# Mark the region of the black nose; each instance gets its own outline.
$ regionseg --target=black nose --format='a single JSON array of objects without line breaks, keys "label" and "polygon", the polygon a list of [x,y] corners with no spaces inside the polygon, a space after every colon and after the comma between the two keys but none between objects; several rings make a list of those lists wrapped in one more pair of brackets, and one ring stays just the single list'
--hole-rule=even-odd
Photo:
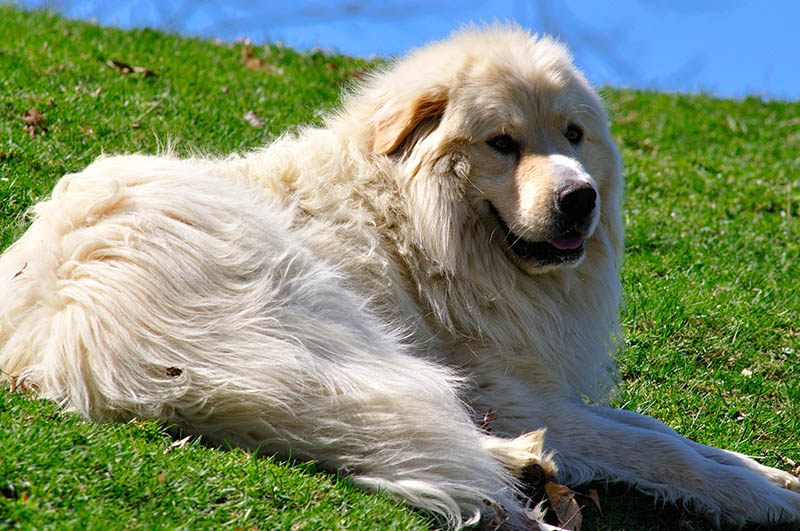
[{"label": "black nose", "polygon": [[557,208],[566,219],[572,223],[578,224],[587,219],[595,207],[597,193],[590,183],[571,183],[561,188],[557,194]]}]

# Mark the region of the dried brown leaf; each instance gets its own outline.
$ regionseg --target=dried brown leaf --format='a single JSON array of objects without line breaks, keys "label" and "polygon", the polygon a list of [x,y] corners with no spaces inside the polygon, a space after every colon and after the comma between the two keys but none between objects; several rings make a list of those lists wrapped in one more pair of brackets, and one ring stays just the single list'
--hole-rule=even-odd
[{"label": "dried brown leaf", "polygon": [[245,114],[244,119],[247,123],[253,127],[262,128],[265,124],[265,120],[256,114],[254,111],[250,110]]},{"label": "dried brown leaf", "polygon": [[243,65],[247,68],[252,69],[259,69],[261,65],[261,60],[255,57],[251,48],[250,47],[250,42],[247,38],[242,42],[241,53],[241,61]]},{"label": "dried brown leaf", "polygon": [[573,531],[579,531],[582,524],[581,508],[575,499],[575,492],[563,485],[557,484],[553,482],[547,482],[544,488],[551,506],[557,517],[559,524],[562,529]]},{"label": "dried brown leaf", "polygon": [[47,128],[44,126],[45,120],[44,116],[35,108],[31,108],[23,113],[22,119],[25,124],[23,128],[31,137],[35,136],[36,132],[40,130],[43,134],[47,132]]},{"label": "dried brown leaf", "polygon": [[241,61],[244,66],[249,69],[270,71],[279,75],[283,75],[284,73],[283,69],[275,66],[265,60],[255,57],[250,45],[250,41],[245,39],[242,43],[241,54]]},{"label": "dried brown leaf", "polygon": [[142,74],[142,78],[153,77],[158,76],[158,73],[142,66],[132,66],[129,64],[122,61],[108,59],[105,63],[109,67],[119,71],[124,74],[137,73]]},{"label": "dried brown leaf", "polygon": [[153,77],[157,77],[159,74],[156,72],[149,69],[145,67],[138,66],[134,66],[133,69],[134,72],[142,74],[142,78]]},{"label": "dried brown leaf", "polygon": [[23,119],[26,123],[31,124],[35,126],[39,126],[43,124],[45,119],[43,115],[35,108],[31,108],[23,113]]},{"label": "dried brown leaf", "polygon": [[126,63],[121,61],[108,59],[105,64],[111,68],[119,71],[125,74],[133,73],[133,67]]},{"label": "dried brown leaf", "polygon": [[253,57],[248,57],[243,63],[246,68],[256,70],[261,69],[264,63],[261,59]]}]

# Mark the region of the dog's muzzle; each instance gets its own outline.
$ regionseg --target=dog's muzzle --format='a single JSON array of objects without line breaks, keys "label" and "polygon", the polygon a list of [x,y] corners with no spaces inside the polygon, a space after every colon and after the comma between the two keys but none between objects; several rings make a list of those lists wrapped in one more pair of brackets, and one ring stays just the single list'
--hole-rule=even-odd
[{"label": "dog's muzzle", "polygon": [[552,236],[545,240],[539,241],[528,240],[513,232],[494,205],[489,201],[489,209],[503,232],[508,252],[517,263],[525,269],[575,263],[583,258],[585,251],[585,239],[593,229],[597,204],[597,193],[592,184],[584,181],[573,181],[564,185],[554,194],[553,215],[554,223]]}]

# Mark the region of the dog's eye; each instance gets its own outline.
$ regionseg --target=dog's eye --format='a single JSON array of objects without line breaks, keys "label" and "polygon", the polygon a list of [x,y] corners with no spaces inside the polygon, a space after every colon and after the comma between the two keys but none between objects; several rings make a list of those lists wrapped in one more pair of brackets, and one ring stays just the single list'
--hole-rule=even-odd
[{"label": "dog's eye", "polygon": [[487,145],[496,151],[503,154],[508,155],[512,154],[519,155],[520,151],[520,144],[509,135],[503,134],[492,138],[487,141]]},{"label": "dog's eye", "polygon": [[574,123],[568,124],[566,132],[564,134],[566,138],[571,144],[575,145],[579,144],[582,140],[584,135],[583,129]]}]

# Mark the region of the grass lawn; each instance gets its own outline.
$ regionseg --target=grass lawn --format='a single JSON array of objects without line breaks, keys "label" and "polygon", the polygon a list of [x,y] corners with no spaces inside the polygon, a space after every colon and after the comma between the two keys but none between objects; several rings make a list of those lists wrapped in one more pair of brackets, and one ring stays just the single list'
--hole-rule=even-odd
[{"label": "grass lawn", "polygon": [[[626,219],[628,253],[623,273],[626,301],[622,319],[629,347],[620,355],[621,385],[613,403],[657,417],[691,439],[753,455],[765,464],[791,470],[800,453],[800,105],[748,99],[741,101],[607,89],[603,91],[615,124],[613,129],[626,161],[627,194]],[[66,173],[79,170],[102,152],[156,152],[169,142],[180,152],[224,153],[261,146],[280,131],[318,119],[322,110],[335,105],[339,90],[370,65],[363,60],[260,46],[243,53],[242,46],[176,37],[149,30],[125,31],[103,28],[42,13],[25,13],[0,3],[0,249],[8,245],[23,228],[20,214]],[[208,448],[193,440],[181,447],[152,422],[98,426],[59,411],[52,405],[3,388],[0,392],[0,528],[104,528],[147,527],[303,529],[427,529],[432,521],[384,497],[363,494],[344,480],[315,472],[309,465],[288,466],[242,452]],[[583,529],[614,530],[708,529],[704,522],[675,507],[658,505],[624,487],[599,485],[603,515],[586,509]],[[260,129],[244,119],[250,110],[266,122]]]}]

